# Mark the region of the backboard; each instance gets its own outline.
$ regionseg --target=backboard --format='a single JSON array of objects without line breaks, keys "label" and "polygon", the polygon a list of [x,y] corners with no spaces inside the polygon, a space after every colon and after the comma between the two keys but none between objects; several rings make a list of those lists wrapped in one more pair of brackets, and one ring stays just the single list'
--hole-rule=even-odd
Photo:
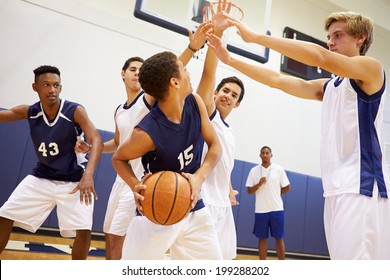
[{"label": "backboard", "polygon": [[[187,28],[195,31],[199,24],[203,22],[202,13],[203,7],[208,4],[212,0],[172,0],[168,1],[154,0],[136,0],[134,12],[134,16],[138,18],[149,22],[183,35],[188,36]],[[234,0],[232,2],[243,10],[244,14],[243,22],[256,32],[261,33],[270,33],[268,29],[271,5],[271,0]],[[234,27],[228,29],[226,39],[227,47],[229,51],[265,64],[268,60],[269,50],[262,46],[255,44],[250,44],[246,43],[237,35]]]}]

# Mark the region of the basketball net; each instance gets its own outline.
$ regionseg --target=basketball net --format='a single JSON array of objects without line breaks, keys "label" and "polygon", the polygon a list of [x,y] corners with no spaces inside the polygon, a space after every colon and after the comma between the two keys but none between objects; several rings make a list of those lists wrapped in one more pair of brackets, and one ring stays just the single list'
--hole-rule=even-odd
[{"label": "basketball net", "polygon": [[[210,2],[209,4],[205,5],[202,12],[203,18],[203,22],[206,22],[211,21],[212,17],[212,10],[216,13],[218,9],[218,2]],[[244,18],[244,13],[242,9],[238,6],[231,2],[231,8],[229,14],[232,17],[240,21]],[[234,36],[235,30],[236,29],[228,28],[224,33],[221,39],[224,45],[225,44],[226,45],[228,43],[230,35],[228,34],[232,33],[232,31]],[[229,2],[226,3],[229,4]]]}]

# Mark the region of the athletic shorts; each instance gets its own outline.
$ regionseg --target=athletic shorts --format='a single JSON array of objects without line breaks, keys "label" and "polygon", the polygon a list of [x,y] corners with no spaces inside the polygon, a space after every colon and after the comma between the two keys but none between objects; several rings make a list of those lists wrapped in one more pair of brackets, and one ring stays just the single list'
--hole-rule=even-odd
[{"label": "athletic shorts", "polygon": [[133,193],[128,185],[124,182],[119,181],[115,181],[110,194],[109,198],[106,212],[105,216],[103,229],[104,233],[112,234],[120,236],[124,236],[132,219],[135,215],[136,206]]},{"label": "athletic shorts", "polygon": [[171,225],[159,225],[153,223],[144,216],[137,216],[133,218],[128,229],[124,243],[122,253],[122,259],[127,260],[163,260],[166,256],[166,252],[170,249],[171,259],[178,260],[221,260],[222,256],[216,231],[214,224],[206,207],[189,213],[188,216],[178,223]]},{"label": "athletic shorts", "polygon": [[76,230],[91,230],[92,226],[94,204],[88,206],[80,203],[80,196],[79,192],[72,194],[69,193],[78,185],[78,182],[69,182],[50,180],[39,178],[29,174],[16,188],[6,202],[0,209],[0,216],[14,221],[14,226],[19,227],[31,232],[36,232],[47,218],[55,206],[57,206],[57,214],[60,232],[63,237],[76,237]]},{"label": "athletic shorts", "polygon": [[270,231],[272,237],[278,239],[284,237],[284,211],[273,211],[266,213],[255,213],[255,222],[254,226],[253,233],[257,238],[262,239],[267,239]]},{"label": "athletic shorts", "polygon": [[235,258],[237,253],[237,241],[235,224],[233,214],[232,207],[223,207],[210,205],[206,205],[214,222],[216,228],[220,246],[222,253],[223,259],[227,260],[231,260]]},{"label": "athletic shorts", "polygon": [[378,194],[376,183],[375,182],[373,197],[357,194],[342,194],[325,198],[324,213],[324,224],[326,237],[330,258],[336,260],[390,260],[390,198],[381,198]]}]

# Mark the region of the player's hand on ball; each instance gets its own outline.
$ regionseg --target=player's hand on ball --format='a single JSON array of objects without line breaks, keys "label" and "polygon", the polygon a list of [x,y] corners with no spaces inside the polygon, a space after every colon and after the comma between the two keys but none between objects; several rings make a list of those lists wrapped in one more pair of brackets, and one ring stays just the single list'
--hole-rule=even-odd
[{"label": "player's hand on ball", "polygon": [[200,179],[200,177],[195,175],[196,174],[184,173],[185,172],[181,173],[190,183],[191,187],[191,198],[192,202],[191,205],[191,209],[194,208],[198,200],[199,194],[201,190],[201,187],[203,183],[203,180]]},{"label": "player's hand on ball", "polygon": [[134,186],[133,195],[134,193],[134,199],[138,210],[143,216],[143,209],[140,202],[144,200],[144,196],[143,196],[140,194],[141,190],[147,189],[145,188],[147,187],[144,183],[147,178],[152,174],[150,173],[143,177],[141,182],[138,184]]}]

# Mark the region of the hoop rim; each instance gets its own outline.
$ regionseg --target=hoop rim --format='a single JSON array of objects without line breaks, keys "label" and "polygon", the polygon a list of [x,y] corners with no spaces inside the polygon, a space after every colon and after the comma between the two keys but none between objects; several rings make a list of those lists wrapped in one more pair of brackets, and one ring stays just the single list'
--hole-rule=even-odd
[{"label": "hoop rim", "polygon": [[[218,4],[218,2],[209,2],[209,4],[208,4],[203,7],[202,14],[203,18],[203,22],[205,22],[206,14],[206,10],[210,8],[213,4],[214,5]],[[232,7],[236,8],[237,10],[240,14],[240,18],[237,20],[241,21],[243,19],[244,15],[244,13],[242,9],[237,5],[231,2],[230,2]]]}]

